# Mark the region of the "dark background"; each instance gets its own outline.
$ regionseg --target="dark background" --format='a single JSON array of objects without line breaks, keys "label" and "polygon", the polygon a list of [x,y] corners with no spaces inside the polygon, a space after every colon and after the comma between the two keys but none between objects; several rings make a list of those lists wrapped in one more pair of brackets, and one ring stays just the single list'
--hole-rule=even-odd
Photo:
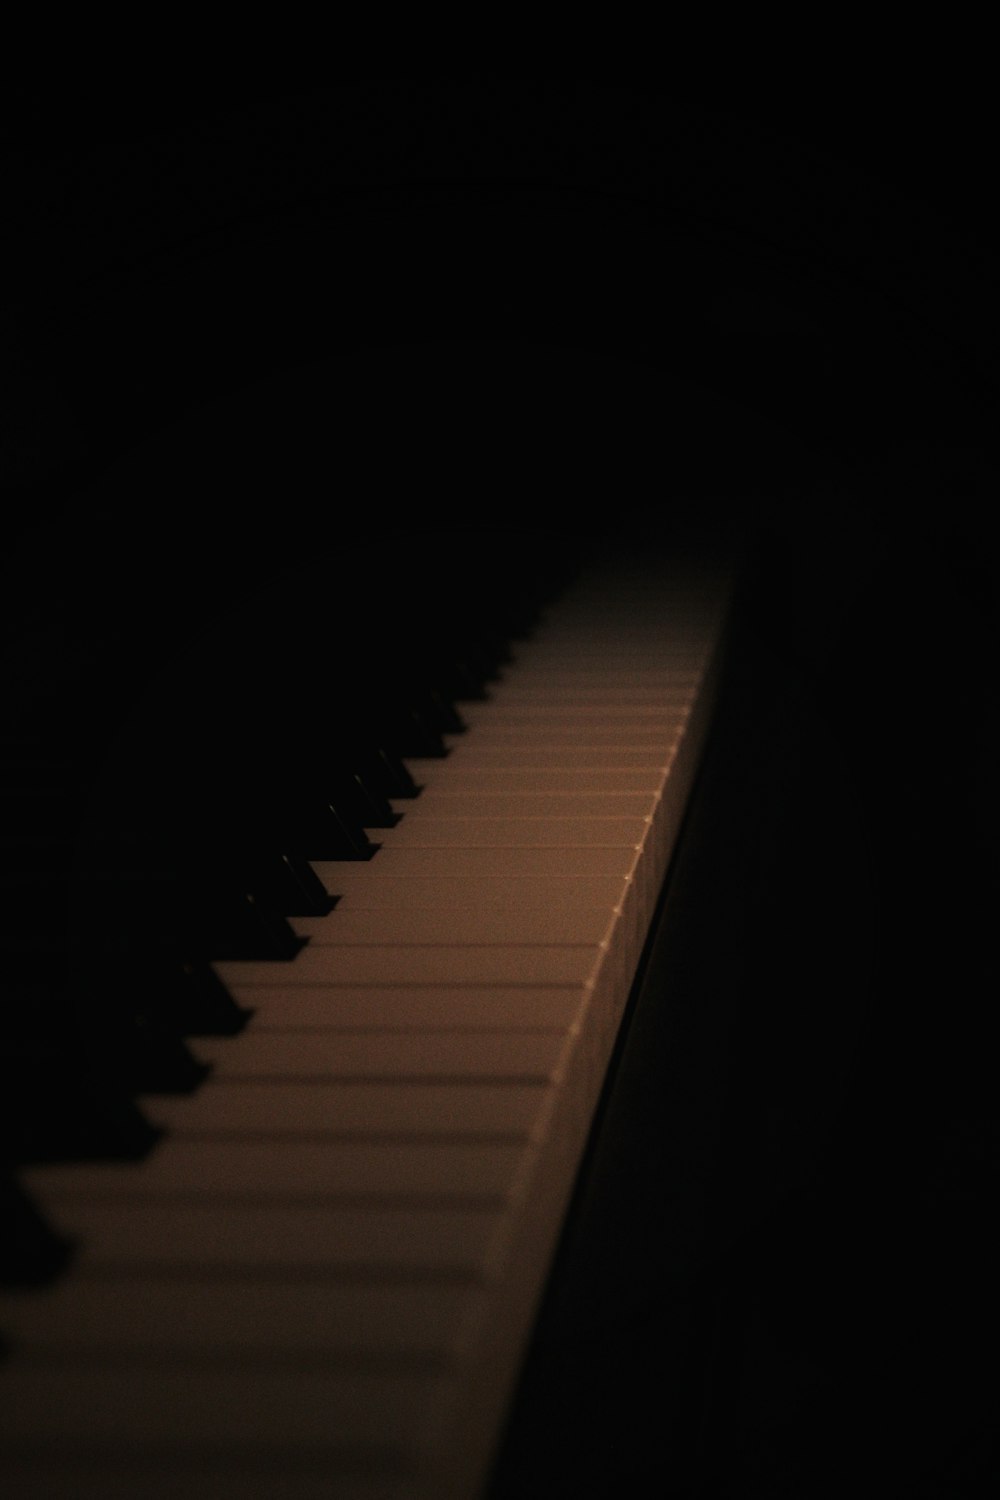
[{"label": "dark background", "polygon": [[[566,1293],[556,1296],[498,1485],[513,1494],[680,1486],[735,1496],[754,1475],[769,1493],[981,1494],[995,1471],[991,1230],[997,1135],[990,1036],[996,848],[995,546],[997,277],[990,142],[996,112],[973,75],[917,73],[902,81],[706,95],[640,82],[561,79],[379,79],[313,89],[205,84],[15,89],[5,101],[5,420],[2,595],[5,714],[81,743],[95,776],[133,707],[207,658],[222,700],[259,714],[295,704],[286,652],[322,634],[332,676],[399,632],[423,597],[440,609],[456,572],[512,594],[609,533],[735,551],[742,581],[728,693],[679,865],[691,892],[663,943],[688,976],[662,1033],[637,1010],[632,1034],[647,1040],[637,1105],[608,1104],[609,1139],[581,1190]],[[710,1394],[694,1415],[680,1412],[688,1371],[679,1347]],[[554,1371],[571,1382],[561,1409],[544,1404]],[[619,1099],[636,1065],[626,1047],[615,1078]],[[210,718],[190,724],[194,744],[214,734]],[[686,1456],[692,1431],[704,1433],[696,1469]]]}]

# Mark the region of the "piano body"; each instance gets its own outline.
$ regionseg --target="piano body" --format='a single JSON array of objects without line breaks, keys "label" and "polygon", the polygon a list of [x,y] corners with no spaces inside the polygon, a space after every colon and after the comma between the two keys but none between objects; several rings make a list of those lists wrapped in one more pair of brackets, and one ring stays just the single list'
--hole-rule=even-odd
[{"label": "piano body", "polygon": [[[938,615],[925,617],[910,554],[895,559],[934,441],[966,451],[989,378],[959,335],[969,271],[933,279],[955,249],[819,159],[625,91],[509,100],[386,85],[222,119],[207,107],[178,135],[151,116],[132,143],[99,129],[76,195],[53,173],[68,232],[29,212],[22,221],[26,468],[15,474],[3,593],[4,1242],[0,1299],[0,1481],[12,1500],[150,1496],[495,1496],[663,1486],[746,1416],[747,1385],[782,1389],[752,1331],[767,1286],[792,1357],[790,1434],[816,1388],[828,1405],[801,1436],[800,1479],[829,1434],[887,1422],[881,1495],[908,1442],[935,1444],[927,1348],[960,1371],[943,1313],[877,1371],[864,1352],[892,1274],[870,1291],[864,1237],[903,1244],[881,1206],[910,1135],[929,1140],[918,1082],[943,1033],[914,1010],[915,979],[930,967],[953,994],[960,898],[920,905],[919,863],[979,868],[936,824],[882,813],[922,795],[906,718],[924,690],[916,659],[977,688],[984,648],[959,558]],[[826,1202],[847,1207],[821,1254],[807,1241],[800,1193],[843,1102],[857,1032],[868,1032],[862,1091]],[[950,786],[965,774],[958,734],[934,753]],[[483,127],[471,166],[452,114]],[[614,559],[652,582],[623,590]],[[979,1387],[952,1375],[969,1412]],[[919,910],[921,959],[906,957]],[[61,283],[66,243],[80,267]]]}]

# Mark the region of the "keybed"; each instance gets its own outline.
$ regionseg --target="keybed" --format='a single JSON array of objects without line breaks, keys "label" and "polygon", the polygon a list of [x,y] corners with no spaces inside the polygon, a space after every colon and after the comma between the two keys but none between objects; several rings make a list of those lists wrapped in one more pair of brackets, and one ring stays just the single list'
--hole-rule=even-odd
[{"label": "keybed", "polygon": [[446,758],[406,761],[421,795],[396,802],[397,826],[368,831],[380,848],[371,860],[314,862],[314,870],[337,903],[328,915],[292,919],[306,944],[292,961],[229,960],[214,966],[231,996],[254,1013],[244,1034],[191,1041],[211,1077],[191,1095],[148,1095],[141,1106],[165,1136],[144,1162],[38,1166],[23,1173],[28,1190],[81,1249],[72,1273],[45,1290],[0,1296],[0,1318],[15,1351],[0,1369],[0,1475],[11,1499],[110,1500],[127,1495],[268,1496],[470,1500],[481,1491],[541,1295],[619,1027],[673,851],[708,725],[726,609],[725,580],[639,570],[583,577],[547,612],[485,701],[461,705],[467,732],[448,736]]}]

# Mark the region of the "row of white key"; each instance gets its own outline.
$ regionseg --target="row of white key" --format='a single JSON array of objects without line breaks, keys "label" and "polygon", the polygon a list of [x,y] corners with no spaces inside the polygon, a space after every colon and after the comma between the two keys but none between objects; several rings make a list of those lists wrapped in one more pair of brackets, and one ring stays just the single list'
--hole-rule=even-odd
[{"label": "row of white key", "polygon": [[2,1299],[0,1324],[21,1347],[0,1371],[0,1477],[9,1500],[120,1500],[183,1493],[191,1497],[462,1497],[478,1492],[532,1319],[701,748],[723,600],[711,592],[684,600],[627,585],[617,600],[582,586],[556,607],[487,702],[462,706],[469,726],[445,760],[409,763],[423,791],[395,828],[371,831],[382,847],[371,861],[315,866],[339,904],[329,916],[294,922],[310,942],[291,963],[227,962],[217,968],[235,998],[255,1011],[244,1035],[192,1043],[214,1072],[195,1095],[142,1101],[168,1135],[146,1163],[37,1167],[25,1183],[59,1229],[80,1237],[75,1272],[44,1293]]}]

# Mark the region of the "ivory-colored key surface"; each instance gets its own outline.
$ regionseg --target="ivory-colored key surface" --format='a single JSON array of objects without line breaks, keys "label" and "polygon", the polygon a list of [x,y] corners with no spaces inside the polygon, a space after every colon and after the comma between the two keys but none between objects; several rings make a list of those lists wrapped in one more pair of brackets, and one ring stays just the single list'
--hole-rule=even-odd
[{"label": "ivory-colored key surface", "polygon": [[24,1174],[28,1184],[51,1200],[61,1195],[126,1198],[155,1193],[162,1196],[352,1200],[433,1198],[437,1201],[478,1205],[503,1203],[512,1194],[522,1160],[519,1146],[494,1142],[396,1140],[378,1143],[364,1140],[282,1138],[232,1139],[176,1136],[140,1162],[105,1162],[41,1165]]},{"label": "ivory-colored key surface", "polygon": [[296,931],[318,945],[373,945],[419,943],[440,945],[450,942],[465,945],[506,944],[531,945],[556,943],[594,947],[609,937],[619,911],[609,905],[564,908],[553,913],[543,907],[532,910],[519,907],[508,911],[496,898],[491,905],[464,905],[455,909],[415,906],[356,909],[341,907],[335,924],[324,918],[295,918],[292,924]]},{"label": "ivory-colored key surface", "polygon": [[578,1025],[593,992],[583,986],[523,986],[485,985],[449,987],[393,985],[363,986],[327,982],[308,986],[284,985],[279,975],[273,983],[252,987],[244,982],[241,991],[245,1003],[253,1010],[253,1032],[297,1027],[304,1030],[338,1029],[347,1032],[424,1032],[457,1031],[468,1034],[484,1029],[523,1032],[568,1028]]},{"label": "ivory-colored key surface", "polygon": [[552,816],[541,814],[525,817],[456,816],[420,808],[423,816],[382,831],[380,842],[385,849],[448,847],[482,849],[505,848],[525,849],[538,848],[622,847],[631,849],[640,846],[648,833],[651,816],[618,817],[611,815],[586,818]]},{"label": "ivory-colored key surface", "polygon": [[260,1032],[237,1038],[198,1039],[191,1044],[195,1055],[213,1064],[216,1079],[363,1079],[380,1078],[429,1080],[454,1077],[546,1083],[556,1079],[561,1069],[569,1038],[562,1032],[481,1032],[473,1037],[457,1032],[425,1032],[418,1037],[406,1032],[346,1033],[330,1030],[289,1030]]},{"label": "ivory-colored key surface", "polygon": [[[640,792],[598,793],[547,792],[470,793],[451,790],[446,785],[425,789],[422,801],[422,815],[436,814],[449,817],[522,818],[575,816],[581,819],[596,818],[645,816],[649,805],[648,795]],[[397,803],[397,810],[404,810]]]},{"label": "ivory-colored key surface", "polygon": [[461,705],[468,730],[448,737],[445,758],[407,762],[421,795],[394,803],[400,822],[369,834],[380,847],[369,862],[316,862],[315,872],[338,901],[328,916],[292,919],[307,944],[291,962],[220,961],[217,976],[253,1016],[243,1036],[190,1042],[211,1073],[195,1093],[139,1101],[164,1136],[145,1162],[41,1166],[24,1175],[27,1188],[54,1225],[80,1241],[76,1269],[44,1293],[0,1297],[0,1320],[14,1351],[0,1367],[0,1487],[11,1500],[110,1500],[181,1493],[193,1500],[313,1500],[475,1500],[481,1494],[702,748],[725,609],[725,582],[643,569],[585,576],[553,605],[485,701]]},{"label": "ivory-colored key surface", "polygon": [[496,767],[513,772],[523,768],[533,771],[542,769],[623,770],[628,768],[662,770],[669,765],[670,752],[678,731],[678,724],[673,719],[659,721],[660,736],[657,742],[649,745],[610,746],[588,744],[585,731],[576,735],[576,742],[566,745],[521,745],[504,741],[489,744],[483,743],[484,735],[477,736],[479,744],[470,743],[452,751],[454,765],[429,768],[424,774],[427,784],[436,785],[446,778],[450,780],[452,771],[465,772]]},{"label": "ivory-colored key surface", "polygon": [[369,1140],[533,1140],[542,1136],[552,1106],[551,1090],[538,1082],[453,1081],[404,1081],[245,1081],[237,1085],[207,1086],[198,1097],[150,1097],[147,1111],[151,1119],[179,1135],[320,1138]]},{"label": "ivory-colored key surface", "polygon": [[314,866],[326,883],[338,892],[338,912],[369,910],[399,910],[416,906],[428,906],[453,912],[460,908],[488,911],[571,914],[578,909],[605,908],[612,911],[620,898],[621,878],[602,876],[588,877],[572,873],[559,878],[522,876],[512,882],[495,873],[476,878],[412,876],[407,878],[385,874],[375,881],[353,875],[354,866],[342,863]]}]

